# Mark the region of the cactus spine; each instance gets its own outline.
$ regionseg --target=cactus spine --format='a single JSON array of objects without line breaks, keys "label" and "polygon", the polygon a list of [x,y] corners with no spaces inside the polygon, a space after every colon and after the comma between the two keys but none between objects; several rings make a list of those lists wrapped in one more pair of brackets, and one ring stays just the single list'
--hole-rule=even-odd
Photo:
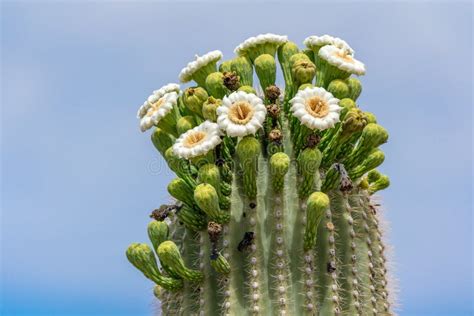
[{"label": "cactus spine", "polygon": [[[246,40],[236,48],[237,57],[217,65],[223,55],[217,50],[197,58],[180,72],[181,82],[195,81],[196,85],[181,91],[177,84],[169,84],[154,92],[140,109],[138,114],[142,131],[155,126],[151,141],[177,177],[168,184],[168,191],[175,201],[152,212],[148,232],[153,249],[145,244],[132,243],[125,253],[130,262],[155,284],[154,293],[166,315],[393,315],[393,294],[389,292],[387,262],[378,209],[371,195],[389,186],[389,178],[376,170],[386,157],[379,147],[387,141],[388,134],[371,113],[363,112],[356,103],[363,87],[356,77],[365,74],[365,65],[353,58],[353,51],[345,41],[329,36],[310,36],[305,41],[307,49],[301,50],[284,36],[265,34]],[[285,79],[284,94],[275,84],[278,63]],[[260,87],[253,88],[254,70]],[[256,95],[255,89],[264,91],[264,95]]]}]

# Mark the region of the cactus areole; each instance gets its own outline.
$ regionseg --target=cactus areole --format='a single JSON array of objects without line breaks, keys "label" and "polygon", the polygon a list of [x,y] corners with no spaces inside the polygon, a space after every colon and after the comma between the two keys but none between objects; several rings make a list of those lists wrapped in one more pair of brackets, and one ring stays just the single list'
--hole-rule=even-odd
[{"label": "cactus areole", "polygon": [[[281,35],[263,34],[246,40],[235,48],[236,57],[222,62],[222,53],[216,50],[195,58],[181,71],[179,78],[182,83],[191,82],[191,87],[182,88],[177,84],[168,84],[152,93],[138,110],[141,131],[152,129],[151,141],[176,175],[167,188],[175,203],[150,206],[152,222],[147,226],[152,247],[134,242],[126,252],[128,260],[155,285],[154,294],[159,301],[163,315],[393,315],[393,293],[389,293],[386,248],[383,240],[377,203],[372,194],[389,186],[389,178],[376,170],[384,161],[384,154],[379,147],[388,140],[387,131],[376,122],[375,116],[359,107],[357,100],[363,88],[357,77],[365,74],[365,65],[354,57],[354,51],[344,40],[327,35],[307,37],[304,50]],[[279,71],[284,79],[284,87],[275,83]],[[254,73],[259,80],[254,85]]]}]

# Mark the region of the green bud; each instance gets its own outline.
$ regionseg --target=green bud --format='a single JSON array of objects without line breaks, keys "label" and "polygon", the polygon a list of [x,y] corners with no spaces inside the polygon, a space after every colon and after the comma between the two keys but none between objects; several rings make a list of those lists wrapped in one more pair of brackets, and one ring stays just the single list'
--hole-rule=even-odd
[{"label": "green bud", "polygon": [[154,132],[152,133],[151,138],[152,142],[155,147],[161,154],[164,158],[166,150],[171,147],[174,143],[175,142],[175,138],[171,135],[159,128],[156,128]]},{"label": "green bud", "polygon": [[341,125],[342,131],[342,135],[345,139],[354,133],[362,131],[367,124],[367,119],[364,113],[360,109],[356,108],[352,108],[346,113],[344,120]]},{"label": "green bud", "polygon": [[193,197],[193,193],[194,193],[192,189],[183,179],[179,178],[174,178],[168,185],[167,189],[171,196],[191,207],[194,203]]},{"label": "green bud", "polygon": [[172,270],[179,275],[184,279],[193,282],[197,282],[203,280],[203,274],[199,271],[193,270],[186,267],[180,253],[178,248],[173,241],[166,241],[161,243],[157,250],[158,256],[161,262],[165,264]]},{"label": "green bud", "polygon": [[352,77],[351,77],[346,80],[348,88],[349,88],[349,95],[348,97],[355,101],[357,100],[357,99],[360,95],[362,91],[362,86],[359,79]]},{"label": "green bud", "polygon": [[257,57],[254,62],[255,70],[260,81],[261,86],[263,91],[269,86],[275,84],[276,76],[276,65],[274,57],[268,54],[264,54]]},{"label": "green bud", "polygon": [[240,82],[242,85],[253,86],[253,69],[252,64],[249,60],[248,58],[242,56],[234,58],[231,62],[231,67],[230,71],[234,71],[240,78]]},{"label": "green bud", "polygon": [[243,91],[247,93],[249,93],[256,94],[256,90],[252,87],[247,85],[246,86],[242,86],[237,90],[239,91]]},{"label": "green bud", "polygon": [[200,87],[190,87],[185,90],[183,96],[183,101],[186,107],[192,111],[200,116],[202,116],[202,108],[203,104],[208,98],[208,94],[204,88]]},{"label": "green bud", "polygon": [[250,198],[255,198],[257,194],[256,178],[257,172],[257,165],[258,158],[261,152],[261,146],[259,141],[255,137],[251,136],[246,136],[240,140],[236,148],[236,153],[238,157],[240,162],[240,166],[243,173],[243,179],[244,191],[246,195]]},{"label": "green bud", "polygon": [[364,112],[367,118],[369,124],[370,123],[377,123],[376,117],[373,113],[369,112]]},{"label": "green bud", "polygon": [[373,169],[376,168],[382,164],[385,158],[385,156],[383,152],[379,149],[374,149],[364,161],[359,165],[349,172],[349,175],[351,179],[356,179]]},{"label": "green bud", "polygon": [[[307,83],[311,83],[316,73],[316,68],[314,64],[308,58],[304,59],[303,58],[299,59],[296,59],[291,68],[293,80],[297,86]],[[297,54],[292,57],[297,56]]]},{"label": "green bud", "polygon": [[343,120],[346,114],[349,110],[353,108],[357,108],[357,106],[355,102],[352,99],[346,98],[339,100],[339,106],[343,107],[340,113],[340,120]]},{"label": "green bud", "polygon": [[227,72],[232,71],[231,64],[232,64],[232,60],[228,60],[223,62],[222,62],[219,67],[219,71],[223,73],[223,72]]},{"label": "green bud", "polygon": [[220,182],[221,184],[220,173],[219,168],[214,164],[207,164],[202,166],[201,166],[198,172],[198,178],[200,183],[207,183],[212,185],[216,190],[219,196],[220,196]]},{"label": "green bud", "polygon": [[307,88],[313,88],[314,86],[314,85],[310,83],[305,83],[307,84],[303,84],[299,86],[298,90],[303,90]]},{"label": "green bud", "polygon": [[215,258],[211,258],[210,264],[214,269],[217,272],[225,275],[230,273],[231,269],[230,270],[230,265],[226,259],[221,254],[217,254],[217,257]]},{"label": "green bud", "polygon": [[215,72],[210,74],[209,74],[206,79],[206,87],[210,95],[216,98],[222,99],[226,94],[228,91],[224,84],[223,78],[223,74],[220,72]]},{"label": "green bud", "polygon": [[272,180],[272,183],[274,191],[279,192],[283,189],[284,183],[284,178],[289,169],[290,159],[288,155],[282,152],[279,152],[272,155],[270,159],[270,172]]},{"label": "green bud", "polygon": [[309,197],[307,201],[307,207],[306,212],[307,222],[304,235],[304,250],[306,251],[314,248],[316,244],[316,239],[318,227],[321,220],[325,212],[328,208],[330,203],[329,199],[327,195],[321,192],[313,192]]},{"label": "green bud", "polygon": [[174,291],[182,288],[183,284],[181,280],[177,280],[172,278],[163,276],[159,271],[155,256],[152,250],[148,245],[144,244],[132,243],[128,248],[126,252],[127,259],[139,270],[149,279],[162,287],[167,290]]},{"label": "green bud", "polygon": [[156,250],[161,243],[166,240],[168,240],[169,230],[168,225],[163,221],[151,221],[148,225],[147,230],[149,238],[152,243],[154,249]]},{"label": "green bud", "polygon": [[223,223],[227,222],[230,218],[229,214],[221,211],[219,204],[219,198],[216,190],[211,184],[203,183],[196,186],[193,196],[196,203],[202,211],[208,215],[210,219],[219,223]]},{"label": "green bud", "polygon": [[388,134],[386,130],[381,126],[377,124],[371,123],[366,125],[361,134],[356,146],[351,153],[347,159],[344,163],[347,168],[353,168],[362,162],[371,151],[375,148],[388,141]]},{"label": "green bud", "polygon": [[372,183],[378,180],[382,175],[378,170],[371,170],[368,174],[368,182],[371,183]]},{"label": "green bud", "polygon": [[176,128],[178,132],[179,136],[180,135],[193,128],[196,126],[196,122],[194,118],[195,117],[189,116],[183,116],[185,117],[181,117],[177,122]]},{"label": "green bud", "polygon": [[321,152],[316,148],[305,148],[298,156],[298,169],[303,178],[302,182],[299,189],[299,193],[300,197],[306,197],[312,192],[314,188],[315,178],[319,173],[319,167],[321,162],[322,156]]},{"label": "green bud", "polygon": [[186,205],[185,205],[177,212],[177,216],[183,223],[187,228],[193,231],[201,231],[207,226],[207,222],[206,215],[200,211],[192,208]]},{"label": "green bud", "polygon": [[282,45],[278,49],[278,59],[282,70],[286,88],[286,93],[288,93],[288,89],[293,86],[293,83],[291,75],[291,70],[290,57],[299,52],[299,47],[294,43],[289,41]]},{"label": "green bud", "polygon": [[331,81],[328,86],[327,91],[333,94],[333,96],[339,99],[348,98],[350,94],[350,90],[347,84],[343,80],[337,79],[332,81]]},{"label": "green bud", "polygon": [[194,187],[196,183],[194,179],[192,178],[189,164],[187,160],[180,158],[175,155],[172,146],[166,150],[164,157],[167,163],[171,170],[177,174],[180,178],[184,179],[189,186]]},{"label": "green bud", "polygon": [[379,179],[378,179],[374,182],[370,183],[369,190],[368,190],[370,194],[374,194],[376,192],[387,188],[388,186],[389,188],[390,182],[389,177],[385,175],[381,175]]},{"label": "green bud", "polygon": [[215,122],[217,121],[217,117],[216,110],[222,103],[222,100],[218,99],[215,99],[215,98],[211,96],[205,101],[203,105],[202,112],[204,118],[210,121]]}]

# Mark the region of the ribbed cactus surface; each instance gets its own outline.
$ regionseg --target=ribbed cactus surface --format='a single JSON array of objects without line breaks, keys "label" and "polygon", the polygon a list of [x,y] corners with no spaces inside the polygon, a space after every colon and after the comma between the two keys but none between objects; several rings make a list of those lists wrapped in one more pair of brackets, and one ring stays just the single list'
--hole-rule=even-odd
[{"label": "ribbed cactus surface", "polygon": [[[378,124],[374,115],[363,111],[356,102],[363,88],[356,77],[365,74],[365,65],[354,58],[354,50],[344,41],[327,35],[308,37],[304,42],[306,49],[301,49],[285,36],[265,34],[247,39],[234,50],[238,57],[221,62],[222,52],[213,51],[192,61],[181,71],[179,78],[183,83],[193,81],[195,85],[182,90],[178,84],[169,84],[153,92],[137,112],[142,131],[153,129],[151,137],[153,143],[177,177],[168,184],[168,191],[176,202],[162,205],[152,212],[148,229],[151,245],[134,243],[125,252],[130,262],[155,284],[154,295],[161,300],[162,315],[392,315],[392,295],[388,291],[386,259],[377,205],[372,198],[372,194],[389,186],[388,177],[375,170],[384,161],[384,153],[378,148],[389,139],[386,130]],[[275,80],[281,70],[285,88],[277,87]],[[254,84],[254,73],[259,82]]]}]

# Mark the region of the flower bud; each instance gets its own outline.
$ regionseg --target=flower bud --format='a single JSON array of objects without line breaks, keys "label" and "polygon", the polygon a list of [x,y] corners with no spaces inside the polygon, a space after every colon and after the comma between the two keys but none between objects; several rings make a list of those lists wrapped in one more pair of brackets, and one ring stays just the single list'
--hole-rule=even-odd
[{"label": "flower bud", "polygon": [[362,91],[362,86],[359,79],[358,79],[354,77],[351,77],[346,80],[348,88],[349,88],[349,93],[348,97],[355,101],[357,100],[357,99],[360,95]]},{"label": "flower bud", "polygon": [[186,205],[185,205],[177,212],[177,216],[182,223],[189,229],[193,231],[201,231],[206,227],[207,223],[206,215],[200,211],[192,208]]},{"label": "flower bud", "polygon": [[148,225],[147,230],[149,238],[152,243],[154,249],[156,250],[160,244],[164,241],[168,240],[169,230],[168,225],[163,221],[151,221]]},{"label": "flower bud", "polygon": [[343,107],[340,113],[340,120],[343,120],[345,116],[350,109],[357,108],[357,106],[355,102],[351,99],[347,98],[344,98],[339,101],[339,106]]},{"label": "flower bud", "polygon": [[374,149],[369,155],[361,164],[357,166],[352,170],[349,173],[351,179],[356,179],[360,177],[371,170],[376,168],[382,164],[385,158],[385,156],[383,152],[379,149]]},{"label": "flower bud", "polygon": [[238,91],[242,91],[248,93],[255,94],[256,96],[256,91],[253,87],[245,85],[246,86],[241,86],[238,90]]},{"label": "flower bud", "polygon": [[[278,59],[282,70],[285,83],[286,89],[293,86],[293,83],[291,75],[291,70],[290,57],[299,52],[299,47],[294,43],[289,41],[281,45],[278,49]],[[287,90],[284,91],[288,92]]]},{"label": "flower bud", "polygon": [[232,71],[231,64],[232,64],[232,60],[226,60],[228,61],[223,61],[219,66],[219,71],[223,73]]},{"label": "flower bud", "polygon": [[165,289],[171,291],[175,291],[182,288],[183,284],[181,280],[177,280],[172,278],[163,276],[159,271],[155,256],[152,250],[148,245],[144,244],[133,243],[127,248],[126,255],[129,261],[148,278]]},{"label": "flower bud", "polygon": [[283,189],[284,183],[284,178],[289,169],[290,159],[286,153],[279,152],[272,155],[270,159],[270,172],[274,191],[279,192]]},{"label": "flower bud", "polygon": [[211,163],[201,166],[198,172],[198,178],[200,183],[206,183],[210,184],[215,188],[218,193],[219,196],[220,194],[220,183],[221,181],[219,168],[214,164],[209,164]]},{"label": "flower bud", "polygon": [[166,241],[161,243],[157,250],[158,256],[161,262],[165,264],[172,270],[181,276],[182,278],[192,282],[197,282],[203,280],[203,274],[199,271],[188,269],[185,265],[178,248],[173,241]]},{"label": "flower bud", "polygon": [[166,150],[172,146],[174,144],[175,138],[171,135],[159,128],[156,128],[154,132],[151,134],[151,138],[152,142],[155,147],[161,154],[164,158]]},{"label": "flower bud", "polygon": [[176,128],[178,132],[179,136],[180,135],[193,128],[196,126],[196,122],[193,116],[183,116],[185,117],[181,117],[177,122]]},{"label": "flower bud", "polygon": [[257,194],[256,180],[257,168],[257,161],[261,151],[261,146],[259,141],[255,137],[251,136],[247,136],[241,139],[236,148],[236,153],[240,161],[241,167],[243,174],[243,179],[244,191],[249,198],[255,198]]},{"label": "flower bud", "polygon": [[190,87],[192,88],[187,88],[184,92],[183,97],[183,101],[186,107],[192,111],[200,116],[202,116],[202,106],[204,102],[208,99],[208,94],[204,88],[200,87]]},{"label": "flower bud", "polygon": [[369,112],[364,112],[365,116],[366,115],[368,122],[369,123],[377,123],[377,121],[376,117],[373,113]]},{"label": "flower bud", "polygon": [[303,90],[307,88],[313,88],[314,86],[314,85],[310,83],[305,83],[307,84],[303,84],[299,86],[298,90]]},{"label": "flower bud", "polygon": [[221,211],[219,204],[219,198],[216,190],[211,184],[203,183],[196,186],[193,194],[194,200],[201,210],[209,216],[211,220],[215,221],[219,223],[224,223],[228,221],[230,217],[226,212]]},{"label": "flower bud", "polygon": [[353,168],[362,162],[373,149],[379,146],[384,143],[388,141],[388,134],[386,130],[381,126],[375,123],[371,123],[366,125],[361,134],[356,146],[351,153],[345,162],[345,166],[348,168]]},{"label": "flower bud", "polygon": [[299,88],[300,84],[311,83],[315,75],[316,71],[316,67],[308,58],[304,59],[296,59],[291,68],[293,81]]},{"label": "flower bud", "polygon": [[224,75],[220,72],[215,72],[208,75],[205,82],[207,90],[211,96],[221,99],[225,96],[228,90],[224,84]]},{"label": "flower bud", "polygon": [[191,207],[194,203],[193,197],[193,193],[194,193],[192,189],[183,179],[179,178],[174,178],[168,185],[167,189],[171,196]]},{"label": "flower bud", "polygon": [[249,60],[248,58],[242,56],[234,58],[231,62],[231,71],[235,72],[238,76],[239,76],[241,85],[253,86],[253,69],[252,64]]},{"label": "flower bud", "polygon": [[313,190],[315,177],[319,172],[319,167],[321,162],[322,156],[321,152],[316,148],[305,148],[298,156],[298,169],[303,178],[303,180],[300,186],[299,191],[300,197],[305,197],[309,195]]},{"label": "flower bud", "polygon": [[210,263],[214,270],[219,273],[224,275],[229,274],[231,270],[229,262],[221,255],[221,254],[217,253],[215,254],[211,254],[211,258]]},{"label": "flower bud", "polygon": [[333,96],[339,99],[348,98],[350,94],[350,90],[348,86],[345,81],[338,79],[331,81],[328,86],[327,91],[333,94]]},{"label": "flower bud", "polygon": [[364,113],[360,109],[356,108],[352,108],[346,113],[344,120],[341,124],[342,132],[342,136],[345,140],[351,135],[357,132],[362,131],[367,124],[367,119]]},{"label": "flower bud", "polygon": [[381,177],[381,173],[377,170],[373,169],[375,170],[371,170],[368,174],[368,182],[371,183],[375,182],[376,181]]},{"label": "flower bud", "polygon": [[369,190],[368,190],[370,194],[374,194],[376,192],[387,188],[388,186],[389,188],[390,182],[389,177],[385,175],[381,175],[375,182],[370,183],[369,188]]},{"label": "flower bud", "polygon": [[222,100],[218,99],[215,99],[215,98],[211,96],[205,101],[203,105],[202,112],[204,118],[210,121],[215,122],[217,121],[217,117],[216,110],[222,103]]},{"label": "flower bud", "polygon": [[256,58],[254,62],[255,70],[260,81],[261,86],[263,91],[270,85],[274,85],[276,78],[276,65],[274,57],[268,54],[262,54]]},{"label": "flower bud", "polygon": [[307,201],[307,205],[306,212],[307,222],[304,235],[304,250],[306,251],[314,248],[316,244],[316,237],[319,224],[323,216],[328,208],[330,203],[329,199],[327,195],[321,192],[313,192],[309,197]]}]

